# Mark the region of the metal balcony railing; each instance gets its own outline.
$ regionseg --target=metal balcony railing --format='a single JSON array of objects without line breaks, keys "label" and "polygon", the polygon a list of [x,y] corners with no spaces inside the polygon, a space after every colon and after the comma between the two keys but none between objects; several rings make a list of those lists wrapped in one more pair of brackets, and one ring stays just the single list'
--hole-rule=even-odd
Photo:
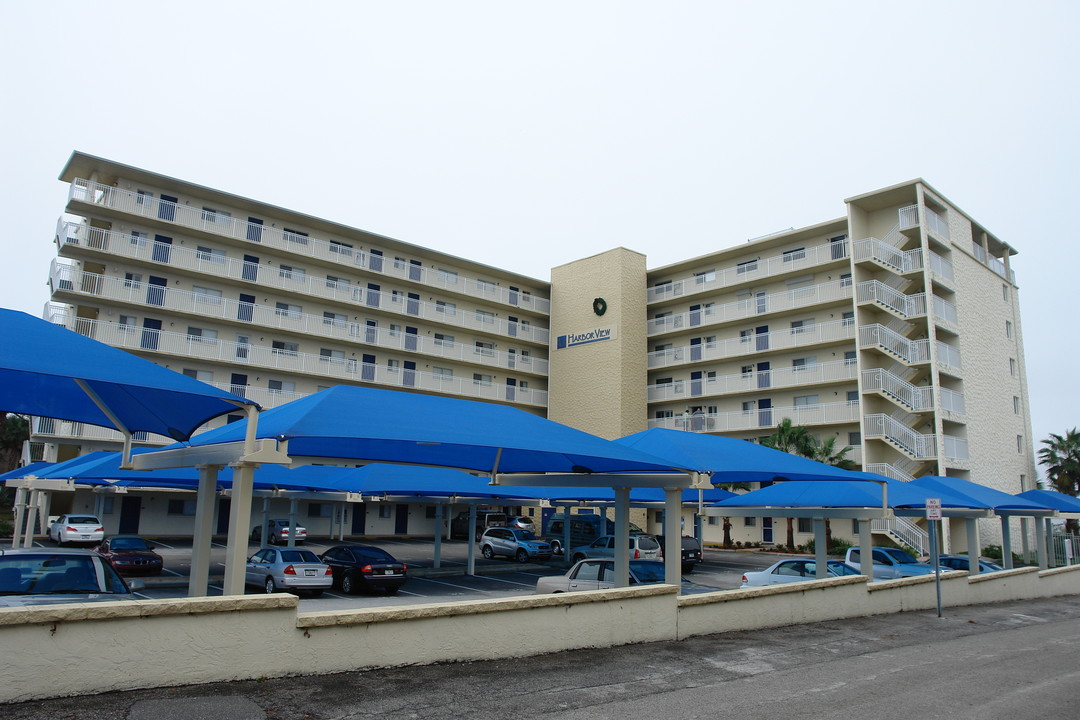
[{"label": "metal balcony railing", "polygon": [[873,302],[890,309],[897,314],[905,318],[921,316],[926,314],[926,293],[906,295],[887,285],[877,280],[861,282],[857,286],[856,299],[858,303],[864,303]]},{"label": "metal balcony railing", "polygon": [[880,348],[910,365],[926,363],[930,361],[930,341],[926,339],[918,340],[911,340],[881,324],[875,324],[859,327],[859,343],[862,348],[875,347]]},{"label": "metal balcony railing", "polygon": [[905,518],[896,516],[889,518],[876,518],[871,520],[871,531],[885,532],[893,536],[914,550],[918,556],[926,555],[929,542],[929,536],[927,532],[915,524]]},{"label": "metal balcony railing", "polygon": [[680,380],[674,382],[657,384],[648,387],[648,402],[658,402],[687,398],[753,392],[768,388],[797,387],[825,383],[855,380],[857,372],[855,361],[837,361],[826,363],[818,363],[794,367],[779,368],[698,379]]},{"label": "metal balcony railing", "polygon": [[738,264],[737,266],[703,272],[690,277],[657,285],[647,289],[647,303],[655,302],[707,292],[834,262],[848,257],[848,244],[845,240],[828,243]]},{"label": "metal balcony railing", "polygon": [[710,342],[655,351],[648,354],[647,361],[650,369],[703,361],[721,360],[755,355],[762,352],[798,348],[853,339],[856,333],[854,321],[832,321],[812,325],[724,339]]},{"label": "metal balcony railing", "polygon": [[911,410],[916,411],[932,410],[934,406],[933,397],[933,388],[928,386],[916,386],[883,369],[876,368],[861,371],[863,391],[879,391]]},{"label": "metal balcony railing", "polygon": [[858,423],[860,407],[858,402],[840,402],[814,405],[766,408],[720,413],[698,413],[688,417],[676,416],[648,419],[648,426],[699,432],[728,432],[773,428],[785,418],[790,418],[795,425],[817,425]]},{"label": "metal balcony railing", "polygon": [[703,327],[761,315],[850,298],[852,294],[851,284],[845,279],[802,288],[749,298],[719,305],[703,304],[699,307],[692,307],[689,312],[649,319],[647,327],[648,334],[653,335],[685,328]]},{"label": "metal balcony railing", "polygon": [[920,459],[936,458],[937,454],[936,436],[932,434],[921,434],[886,414],[870,414],[863,417],[865,437],[882,437],[889,441],[912,457]]},{"label": "metal balcony railing", "polygon": [[389,259],[378,253],[359,250],[342,241],[328,241],[310,235],[236,219],[224,213],[200,209],[77,178],[69,188],[69,200],[104,206],[116,210],[234,239],[255,243],[293,254],[320,259],[461,294],[543,314],[550,313],[550,301],[522,290],[499,286],[482,278],[467,278],[454,273]]},{"label": "metal balcony railing", "polygon": [[[139,279],[128,279],[83,272],[54,261],[50,273],[51,290],[91,295],[119,302],[156,307],[166,311],[190,313],[207,317],[243,321],[268,327],[324,336],[343,336],[345,331],[327,332],[327,317],[306,314],[288,304],[272,307],[201,292],[179,290]],[[374,290],[327,282],[327,292],[332,291],[339,303],[379,309],[404,316],[429,320],[440,325],[461,327],[478,332],[501,335],[525,342],[547,343],[549,330],[522,322],[513,322],[444,305],[434,304]],[[344,322],[339,325],[329,323],[330,327],[347,328],[349,336],[359,337],[363,331],[359,323]]]}]

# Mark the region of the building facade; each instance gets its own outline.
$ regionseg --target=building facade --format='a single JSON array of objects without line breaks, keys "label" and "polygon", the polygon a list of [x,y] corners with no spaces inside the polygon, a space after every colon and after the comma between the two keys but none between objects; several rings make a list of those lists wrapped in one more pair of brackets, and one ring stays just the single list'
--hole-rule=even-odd
[{"label": "building facade", "polygon": [[[1009,260],[1015,252],[921,179],[846,199],[846,217],[757,239],[664,267],[647,269],[645,254],[621,248],[554,268],[547,282],[92,156],[75,152],[60,176],[70,187],[65,217],[58,225],[46,319],[272,407],[334,384],[351,383],[505,403],[611,439],[655,426],[755,440],[770,434],[784,417],[842,448],[865,469],[902,480],[925,475],[954,475],[1013,493],[1034,487],[1035,473],[1017,288]],[[33,439],[44,459],[56,460],[111,446],[118,438],[100,429],[36,418]],[[783,542],[765,521],[738,529],[747,542]]]}]

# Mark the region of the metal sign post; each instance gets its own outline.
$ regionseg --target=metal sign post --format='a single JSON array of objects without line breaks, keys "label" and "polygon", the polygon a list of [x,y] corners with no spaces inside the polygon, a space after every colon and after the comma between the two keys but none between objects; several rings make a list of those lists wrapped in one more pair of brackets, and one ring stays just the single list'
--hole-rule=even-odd
[{"label": "metal sign post", "polygon": [[936,592],[936,601],[937,615],[940,619],[942,615],[940,572],[938,542],[938,529],[941,518],[941,500],[937,498],[926,498],[926,514],[928,527],[930,550],[930,561],[934,568]]}]

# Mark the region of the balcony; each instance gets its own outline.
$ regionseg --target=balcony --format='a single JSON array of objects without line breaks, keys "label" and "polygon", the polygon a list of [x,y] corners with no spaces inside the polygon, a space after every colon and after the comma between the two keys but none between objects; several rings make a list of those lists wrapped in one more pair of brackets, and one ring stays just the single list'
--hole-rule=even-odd
[{"label": "balcony", "polygon": [[685,418],[678,416],[662,418],[649,418],[648,426],[697,432],[715,432],[719,433],[752,430],[767,430],[771,432],[783,418],[790,418],[795,425],[817,425],[858,423],[860,414],[859,402],[840,402],[815,405],[768,408],[720,413],[701,413]]},{"label": "balcony", "polygon": [[851,381],[855,379],[857,374],[856,364],[851,361],[826,362],[795,367],[777,368],[759,372],[733,374],[707,379],[680,380],[675,382],[648,386],[648,402],[660,402],[701,397],[729,395],[750,392],[758,393],[765,388],[777,389]]},{"label": "balcony", "polygon": [[946,242],[950,240],[950,230],[947,221],[931,209],[914,205],[899,208],[899,216],[901,230],[919,226],[920,212],[925,220],[927,231]]},{"label": "balcony", "polygon": [[679,314],[654,318],[648,321],[647,331],[650,336],[688,328],[710,326],[819,304],[843,300],[852,296],[851,282],[841,280],[737,301],[720,305],[710,305]]},{"label": "balcony", "polygon": [[165,222],[211,234],[261,245],[291,254],[309,257],[373,273],[417,283],[439,289],[546,315],[550,312],[550,300],[478,278],[466,278],[413,264],[392,261],[379,254],[356,250],[342,242],[333,242],[272,227],[240,220],[221,213],[209,213],[201,209],[170,202],[82,179],[75,179],[69,189],[69,201],[107,207],[113,210]]},{"label": "balcony", "polygon": [[[340,331],[327,332],[326,317],[307,314],[288,308],[273,307],[202,293],[174,289],[141,281],[83,272],[54,261],[50,273],[51,292],[85,295],[138,306],[161,308],[160,312],[179,312],[234,322],[238,320],[281,330],[331,337],[359,337],[362,330],[358,322],[340,322]],[[403,298],[398,295],[326,281],[326,292],[338,303],[359,307],[374,308],[386,313],[428,320],[440,326],[460,327],[482,333],[497,334],[524,342],[543,344],[548,342],[548,329],[445,306]]]},{"label": "balcony", "polygon": [[675,366],[703,361],[715,361],[757,355],[761,353],[808,347],[854,339],[856,327],[853,322],[842,320],[737,337],[700,344],[655,351],[647,354],[648,369]]},{"label": "balcony", "polygon": [[744,263],[718,271],[702,274],[652,287],[647,290],[647,303],[659,302],[675,298],[714,291],[728,287],[804,270],[848,258],[847,240],[827,243],[801,250]]}]

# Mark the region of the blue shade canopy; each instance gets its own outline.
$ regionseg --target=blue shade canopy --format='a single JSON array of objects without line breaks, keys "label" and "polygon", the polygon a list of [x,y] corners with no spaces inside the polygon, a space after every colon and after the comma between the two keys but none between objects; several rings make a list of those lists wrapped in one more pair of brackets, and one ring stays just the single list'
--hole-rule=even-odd
[{"label": "blue shade canopy", "polygon": [[1064,513],[1080,513],[1080,498],[1051,490],[1035,489],[1016,494],[1016,497],[1025,499],[1054,509]]},{"label": "blue shade canopy", "polygon": [[10,479],[17,479],[33,475],[38,476],[50,469],[55,463],[42,461],[38,461],[16,469],[0,474],[0,483]]},{"label": "blue shade canopy", "polygon": [[[208,420],[254,402],[160,366],[67,329],[18,311],[0,308],[0,411],[12,412],[68,420],[133,432],[144,431],[183,441]],[[80,380],[124,427],[120,428],[80,385]]]},{"label": "blue shade canopy", "polygon": [[1044,504],[1016,496],[963,479],[945,476],[923,476],[908,483],[928,492],[929,496],[936,497],[938,493],[948,493],[991,508],[998,516],[1019,515],[1050,515],[1055,511]]},{"label": "blue shade canopy", "polygon": [[[584,472],[598,473],[617,472],[665,473],[683,469],[678,465],[514,408],[490,403],[355,386],[337,386],[261,413],[256,437],[289,441],[288,454],[293,457],[415,464],[499,473]],[[244,440],[247,422],[242,420],[195,436],[188,445],[196,447]]]},{"label": "blue shade canopy", "polygon": [[883,480],[882,476],[869,473],[849,471],[743,440],[692,432],[658,428],[648,430],[621,438],[615,442],[712,476],[713,482],[765,482],[783,480],[821,480],[832,479],[855,480]]},{"label": "blue shade canopy", "polygon": [[[824,480],[809,482],[785,482],[772,485],[716,503],[712,507],[726,508],[745,507],[780,508],[880,508],[882,504],[882,488],[878,483],[855,481],[839,481]],[[894,509],[911,509],[924,508],[928,496],[941,499],[942,508],[965,509],[987,509],[987,505],[945,492],[934,493],[908,483],[882,478],[887,487],[886,505]]]}]

